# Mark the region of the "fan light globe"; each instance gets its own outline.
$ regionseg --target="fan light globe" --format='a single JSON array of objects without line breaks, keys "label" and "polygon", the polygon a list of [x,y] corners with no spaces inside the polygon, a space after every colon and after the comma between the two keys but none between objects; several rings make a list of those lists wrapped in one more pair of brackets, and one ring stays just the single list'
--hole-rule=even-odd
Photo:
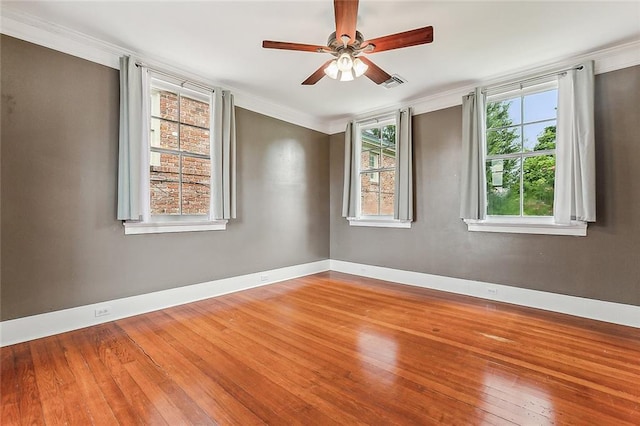
[{"label": "fan light globe", "polygon": [[340,77],[339,81],[343,82],[346,81],[353,81],[354,79],[354,71],[352,70],[347,70],[349,71],[340,72]]},{"label": "fan light globe", "polygon": [[329,77],[333,79],[337,79],[339,70],[338,67],[337,62],[338,61],[334,60],[330,62],[330,64],[324,69],[324,73]]},{"label": "fan light globe", "polygon": [[355,73],[355,77],[359,77],[363,75],[367,70],[368,69],[368,65],[363,62],[360,58],[356,58],[354,61],[353,65],[353,69]]},{"label": "fan light globe", "polygon": [[340,55],[337,60],[337,66],[340,71],[345,72],[351,70],[354,64],[353,60],[350,54],[345,52]]}]

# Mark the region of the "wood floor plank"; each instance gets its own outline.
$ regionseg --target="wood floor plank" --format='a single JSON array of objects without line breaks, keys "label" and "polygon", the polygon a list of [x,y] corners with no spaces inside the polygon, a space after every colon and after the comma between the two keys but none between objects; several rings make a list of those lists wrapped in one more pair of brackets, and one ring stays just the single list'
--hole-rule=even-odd
[{"label": "wood floor plank", "polygon": [[553,425],[557,424],[640,425],[640,330],[560,314],[332,272],[326,272],[142,315],[2,349],[2,424],[92,424],[96,425],[181,424],[422,424]]},{"label": "wood floor plank", "polygon": [[[332,326],[332,321],[326,319],[329,315],[320,319],[315,315],[298,315],[298,334],[312,338],[312,345],[324,344],[340,353],[340,359],[347,359],[360,358],[361,362],[359,369],[365,373],[365,380],[374,377],[378,379],[386,375],[391,375],[395,384],[402,382],[406,386],[422,393],[430,392],[429,400],[434,401],[434,407],[429,407],[430,411],[436,410],[428,416],[438,419],[445,419],[453,413],[465,415],[467,419],[480,415],[487,423],[493,416],[500,423],[513,418],[515,413],[492,406],[494,412],[483,412],[477,409],[477,400],[475,396],[468,397],[463,393],[459,394],[456,389],[450,387],[446,384],[439,383],[432,378],[418,381],[412,379],[418,376],[405,369],[400,369],[395,361],[391,366],[384,357],[384,342],[378,344],[375,350],[370,351],[363,347],[354,344],[351,331],[353,327],[348,327],[342,330],[338,330]],[[393,399],[389,399],[386,390],[383,386],[377,400],[371,401],[386,406],[388,410],[393,411]],[[261,317],[266,319],[277,317],[276,313],[268,311]],[[420,410],[425,414],[422,405],[407,407]],[[452,407],[447,405],[448,399],[458,402]],[[365,383],[365,387],[371,392],[371,383]],[[259,311],[258,306],[252,306],[251,312]],[[304,311],[299,305],[298,307],[299,314]],[[373,395],[369,393],[366,398],[371,399]],[[403,404],[402,400],[398,400],[396,404]],[[425,388],[422,382],[429,383]],[[235,297],[243,297],[241,294]],[[265,307],[273,306],[269,304]]]},{"label": "wood floor plank", "polygon": [[0,424],[19,424],[20,420],[19,400],[20,386],[20,382],[17,377],[14,351],[12,347],[1,350],[0,369],[0,397],[2,409],[0,415]]},{"label": "wood floor plank", "polygon": [[[177,350],[171,343],[177,344],[174,338],[163,333],[159,334],[167,323],[160,320],[159,313],[155,312],[146,316],[134,318],[136,321],[121,321],[120,324],[134,340],[144,347],[148,355],[168,373],[185,392],[191,398],[217,422],[228,424],[261,424],[260,418],[253,411],[242,404],[208,374],[190,361],[195,357],[188,349],[179,345]],[[179,351],[184,348],[184,352]]]},{"label": "wood floor plank", "polygon": [[[348,401],[351,405],[345,405],[346,408],[356,406],[359,418],[368,423],[377,419],[385,419],[389,413],[405,412],[404,416],[417,422],[418,418],[411,418],[410,410],[417,410],[421,418],[429,418],[433,421],[454,421],[456,415],[466,415],[467,421],[474,410],[472,406],[465,406],[454,400],[444,400],[442,395],[436,394],[427,395],[424,389],[419,397],[425,398],[429,397],[433,404],[426,407],[419,405],[408,407],[399,399],[390,398],[385,389],[376,395],[373,381],[379,381],[387,372],[365,364],[360,367],[365,368],[367,373],[363,376],[348,369],[341,368],[345,358],[345,352],[335,351],[335,356],[331,357],[328,362],[322,362],[322,356],[331,348],[325,347],[320,351],[303,352],[297,357],[290,357],[295,350],[297,343],[314,349],[318,343],[307,335],[287,330],[279,337],[283,337],[282,344],[275,346],[287,348],[285,353],[279,354],[281,358],[287,358],[288,363],[298,363],[308,371],[315,373],[318,380],[326,383],[321,387],[325,392],[330,391],[335,392],[329,399],[335,404],[340,404]],[[256,342],[263,342],[278,343],[277,330],[273,323],[265,322],[261,324],[249,318],[235,318],[245,327],[253,322],[257,324],[253,330],[243,335],[247,338],[254,338]],[[363,388],[368,388],[367,399],[369,403],[366,407],[361,400],[352,399],[352,395]],[[405,383],[399,391],[410,393],[416,391],[416,385],[412,383]],[[399,386],[401,381],[397,377],[393,377],[394,384]],[[364,407],[375,409],[371,412],[365,412]],[[490,416],[483,416],[488,423]],[[278,317],[270,314],[266,318]],[[289,341],[286,336],[293,336]],[[252,306],[252,311],[258,309]],[[414,393],[414,399],[419,396]],[[391,417],[387,422],[393,422]],[[260,336],[267,336],[261,340]]]},{"label": "wood floor plank", "polygon": [[64,333],[58,337],[61,344],[65,349],[64,354],[77,386],[77,395],[84,401],[91,424],[117,424],[118,422],[107,401],[105,394],[96,379],[87,361],[81,353],[83,345],[78,343],[73,337],[74,333]]},{"label": "wood floor plank", "polygon": [[[136,369],[134,373],[130,373],[141,387],[148,394],[150,399],[155,401],[150,394],[147,389],[152,388],[153,394],[157,394],[163,400],[163,404],[174,406],[176,413],[169,413],[165,415],[166,409],[160,410],[163,415],[169,424],[183,424],[206,425],[216,424],[199,405],[184,392],[184,390],[152,362],[142,362],[136,361],[135,364]],[[174,419],[176,415],[185,417],[184,421],[176,423]],[[131,369],[131,362],[126,368]]]},{"label": "wood floor plank", "polygon": [[[208,347],[203,339],[198,339],[197,333],[193,332],[193,323],[188,328],[176,320],[165,327],[164,330],[175,337],[179,336],[182,346],[180,352],[184,352],[186,348],[190,348],[192,362],[204,371],[245,406],[251,406],[263,418],[274,417],[275,421],[291,424],[297,420],[307,424],[314,421],[324,424],[332,424],[330,418],[279,384],[272,381],[267,377],[244,363],[242,358],[235,357],[217,345],[212,345]],[[279,405],[287,407],[286,411],[280,409]],[[259,395],[255,394],[254,389],[259,391]]]},{"label": "wood floor plank", "polygon": [[119,330],[115,324],[111,323],[101,329],[104,340],[101,343],[99,350],[101,361],[108,370],[110,375],[121,390],[128,404],[142,421],[143,423],[158,425],[168,424],[164,418],[147,396],[142,388],[134,380],[125,367],[126,364],[134,362],[135,358],[133,352],[129,347],[130,343],[130,339],[123,335],[122,338],[117,338]]},{"label": "wood floor plank", "polygon": [[[102,325],[70,333],[70,336],[76,347],[82,355],[82,361],[86,363],[87,367],[91,372],[101,394],[103,399],[106,401],[118,424],[123,425],[142,423],[142,419],[130,404],[125,395],[127,389],[121,389],[116,382],[110,371],[101,359],[101,330],[106,326]],[[83,395],[87,398],[96,397],[96,395],[88,393]]]},{"label": "wood floor plank", "polygon": [[[630,389],[627,383],[623,383],[616,377],[609,376],[605,373],[595,372],[596,377],[584,377],[579,370],[570,375],[563,373],[563,365],[557,358],[562,356],[556,353],[556,357],[551,354],[547,357],[541,357],[541,349],[534,352],[519,348],[511,348],[506,355],[502,351],[502,347],[496,344],[483,348],[468,344],[469,337],[453,339],[432,335],[416,329],[407,329],[403,327],[372,316],[363,317],[353,313],[347,313],[346,315],[355,319],[365,319],[369,322],[381,326],[386,326],[399,331],[405,331],[420,337],[432,339],[444,344],[453,345],[459,349],[477,353],[497,362],[514,363],[523,368],[533,369],[545,374],[550,374],[562,379],[570,381],[579,385],[585,385],[602,390],[610,394],[613,393],[634,403],[640,403],[640,397],[635,392],[629,393],[618,389]],[[321,308],[325,310],[340,312],[335,307],[327,305]],[[607,366],[603,365],[601,370],[606,370]],[[314,310],[312,306],[306,309]],[[316,308],[315,313],[320,311]]]}]

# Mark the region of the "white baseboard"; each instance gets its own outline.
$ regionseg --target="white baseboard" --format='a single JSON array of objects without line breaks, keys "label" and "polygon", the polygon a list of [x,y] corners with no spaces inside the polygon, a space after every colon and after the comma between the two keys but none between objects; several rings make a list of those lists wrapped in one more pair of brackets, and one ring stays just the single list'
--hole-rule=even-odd
[{"label": "white baseboard", "polygon": [[428,274],[336,260],[330,260],[330,270],[420,287],[443,291],[524,306],[633,327],[640,328],[640,306],[630,305],[540,291],[470,280]]},{"label": "white baseboard", "polygon": [[[0,347],[36,339],[162,309],[312,274],[329,270],[363,276],[393,282],[503,302],[640,328],[640,306],[616,303],[476,281],[335,260],[324,260],[315,262],[265,271],[119,299],[0,322]],[[108,310],[109,314],[96,318],[96,311]]]},{"label": "white baseboard", "polygon": [[[0,322],[0,346],[5,346],[99,324],[170,307],[278,282],[329,270],[330,260],[324,260],[315,262],[265,271],[166,290],[46,313]],[[106,310],[110,313],[96,318],[96,311]]]}]

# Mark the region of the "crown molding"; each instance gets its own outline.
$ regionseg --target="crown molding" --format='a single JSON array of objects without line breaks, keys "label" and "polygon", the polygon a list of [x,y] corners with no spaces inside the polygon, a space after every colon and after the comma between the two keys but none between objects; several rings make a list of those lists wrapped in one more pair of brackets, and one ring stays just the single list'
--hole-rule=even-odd
[{"label": "crown molding", "polygon": [[370,111],[359,111],[355,114],[338,119],[328,120],[319,118],[256,96],[252,94],[209,79],[204,79],[195,72],[177,68],[165,63],[163,59],[141,52],[137,52],[104,41],[30,15],[9,10],[5,6],[1,12],[0,29],[1,33],[94,62],[116,69],[119,69],[119,57],[123,55],[131,55],[139,58],[150,65],[158,67],[213,86],[221,86],[233,92],[237,106],[268,116],[327,134],[333,134],[343,132],[347,122],[359,117],[372,115],[398,108],[411,107],[413,116],[460,105],[463,96],[479,86],[487,86],[506,83],[549,71],[587,60],[594,60],[596,75],[640,64],[640,39],[615,46],[586,53],[567,58],[557,58],[535,68],[523,68],[492,76],[475,82],[441,90],[416,99],[408,99],[401,103]]},{"label": "crown molding", "polygon": [[68,28],[30,15],[9,10],[4,7],[0,22],[0,33],[74,56],[112,68],[119,69],[119,58],[123,55],[131,55],[141,60],[150,66],[159,68],[211,86],[222,87],[233,92],[236,105],[243,108],[268,116],[307,128],[328,134],[330,127],[330,122],[285,106],[266,100],[234,87],[204,78],[193,71],[178,68],[167,63],[162,59],[144,52],[138,52],[98,39]]},{"label": "crown molding", "polygon": [[433,93],[417,99],[410,99],[405,102],[382,109],[374,110],[332,121],[330,125],[330,134],[343,132],[348,121],[356,119],[363,116],[372,115],[395,108],[411,107],[413,116],[451,107],[461,105],[463,96],[472,91],[477,87],[499,85],[524,79],[533,75],[551,72],[588,60],[593,60],[595,64],[595,74],[601,74],[633,66],[640,65],[640,39],[630,42],[562,59],[558,58],[535,68],[530,67],[512,70],[507,73],[503,73],[486,78],[473,83],[463,85]]},{"label": "crown molding", "polygon": [[29,42],[116,69],[119,69],[119,57],[123,55],[133,55],[132,51],[53,23],[42,20],[31,15],[11,11],[4,7],[1,12],[0,33]]}]

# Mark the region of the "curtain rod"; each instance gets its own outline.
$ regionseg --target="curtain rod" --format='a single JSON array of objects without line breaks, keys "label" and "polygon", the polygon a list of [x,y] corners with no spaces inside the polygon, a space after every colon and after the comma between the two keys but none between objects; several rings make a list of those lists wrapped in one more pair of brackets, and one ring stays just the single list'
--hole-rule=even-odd
[{"label": "curtain rod", "polygon": [[499,89],[516,85],[520,85],[522,89],[523,84],[541,79],[552,76],[557,76],[566,75],[567,72],[573,70],[582,70],[584,67],[580,65],[576,66],[549,73],[529,78],[522,80],[518,80],[511,83],[503,84],[496,86],[488,86],[483,88],[482,92],[485,93],[489,91],[494,91]]},{"label": "curtain rod", "polygon": [[159,69],[151,67],[141,62],[135,62],[136,67],[143,67],[149,69],[155,73],[160,74],[182,81],[181,85],[183,88],[185,84],[189,84],[203,89],[208,91],[215,92],[215,88],[209,85],[186,79],[183,77],[176,74]]}]

